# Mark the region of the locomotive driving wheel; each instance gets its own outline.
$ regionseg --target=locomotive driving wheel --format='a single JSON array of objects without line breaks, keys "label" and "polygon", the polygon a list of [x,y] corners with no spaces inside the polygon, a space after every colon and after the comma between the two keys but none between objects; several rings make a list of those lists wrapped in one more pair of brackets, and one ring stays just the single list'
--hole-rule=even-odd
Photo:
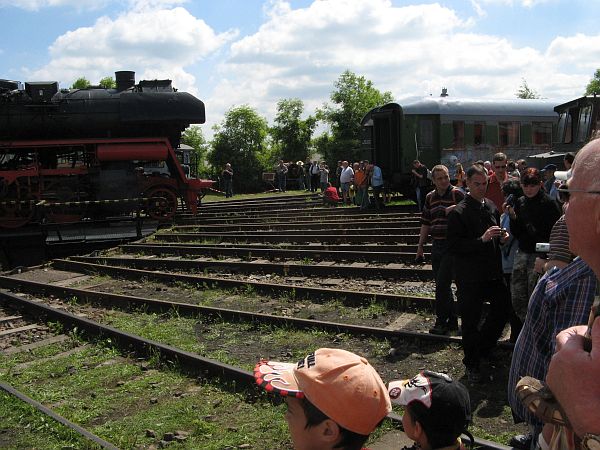
[{"label": "locomotive driving wheel", "polygon": [[4,185],[0,191],[4,193],[0,197],[0,227],[5,228],[18,228],[25,225],[31,221],[34,216],[38,198],[34,193],[30,192],[26,189],[22,189],[17,181],[7,186],[4,181],[0,179],[0,184]]},{"label": "locomotive driving wheel", "polygon": [[48,186],[42,198],[51,204],[47,207],[46,216],[51,222],[56,223],[77,222],[84,218],[86,206],[78,202],[79,198],[73,186],[59,182],[55,182]]},{"label": "locomotive driving wheel", "polygon": [[172,188],[164,186],[153,188],[147,191],[144,196],[148,198],[147,207],[147,213],[152,218],[160,221],[164,221],[172,219],[176,212],[178,204],[178,197],[176,193]]}]

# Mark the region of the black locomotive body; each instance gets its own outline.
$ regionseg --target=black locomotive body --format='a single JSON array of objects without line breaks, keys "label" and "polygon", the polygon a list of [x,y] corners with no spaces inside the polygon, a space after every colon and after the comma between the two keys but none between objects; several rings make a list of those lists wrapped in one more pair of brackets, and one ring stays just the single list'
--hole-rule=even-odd
[{"label": "black locomotive body", "polygon": [[[211,186],[211,181],[188,178],[175,153],[183,130],[192,123],[205,123],[204,103],[190,94],[176,91],[169,80],[141,81],[136,85],[134,72],[116,72],[117,88],[59,89],[57,82],[28,82],[23,86],[16,81],[0,80],[0,228],[15,228],[42,220],[60,223],[133,212],[142,201],[148,215],[161,220],[171,219],[179,205],[195,214],[203,190]],[[158,173],[151,168],[158,163],[167,169]]]}]

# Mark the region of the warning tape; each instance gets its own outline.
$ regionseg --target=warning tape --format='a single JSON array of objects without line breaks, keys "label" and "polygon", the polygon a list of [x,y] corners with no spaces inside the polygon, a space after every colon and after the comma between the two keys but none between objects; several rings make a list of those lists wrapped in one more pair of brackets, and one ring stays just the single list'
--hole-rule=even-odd
[{"label": "warning tape", "polygon": [[140,197],[142,198],[121,199],[88,201],[66,202],[49,202],[45,200],[34,200],[10,201],[0,202],[0,205],[6,206],[7,205],[14,206],[12,205],[27,204],[42,207],[65,206],[69,207],[71,206],[112,204],[138,202],[147,202],[151,200],[167,200],[163,197]]}]

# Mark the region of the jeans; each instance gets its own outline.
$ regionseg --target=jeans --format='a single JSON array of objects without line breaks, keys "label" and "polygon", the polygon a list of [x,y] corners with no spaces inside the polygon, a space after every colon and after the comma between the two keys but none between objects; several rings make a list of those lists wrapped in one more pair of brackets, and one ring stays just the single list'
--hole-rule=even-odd
[{"label": "jeans", "polygon": [[280,192],[284,192],[286,191],[287,175],[288,174],[279,174],[278,177],[278,187]]},{"label": "jeans", "polygon": [[231,179],[227,179],[223,180],[223,182],[224,185],[223,188],[224,189],[226,198],[232,197],[233,196],[232,189],[232,180]]}]

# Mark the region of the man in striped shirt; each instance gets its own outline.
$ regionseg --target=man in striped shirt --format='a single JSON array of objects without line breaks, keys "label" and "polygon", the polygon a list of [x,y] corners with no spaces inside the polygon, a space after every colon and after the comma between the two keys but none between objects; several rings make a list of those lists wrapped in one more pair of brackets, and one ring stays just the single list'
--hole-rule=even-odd
[{"label": "man in striped shirt", "polygon": [[432,242],[431,260],[436,286],[435,295],[436,321],[434,327],[428,331],[432,334],[442,335],[458,329],[457,317],[454,306],[454,299],[451,287],[453,276],[454,257],[448,252],[447,235],[447,216],[464,197],[463,192],[450,184],[448,169],[443,165],[436,165],[432,170],[432,177],[435,189],[427,194],[422,211],[420,237],[416,257],[417,262],[423,261],[423,246],[431,234]]}]

